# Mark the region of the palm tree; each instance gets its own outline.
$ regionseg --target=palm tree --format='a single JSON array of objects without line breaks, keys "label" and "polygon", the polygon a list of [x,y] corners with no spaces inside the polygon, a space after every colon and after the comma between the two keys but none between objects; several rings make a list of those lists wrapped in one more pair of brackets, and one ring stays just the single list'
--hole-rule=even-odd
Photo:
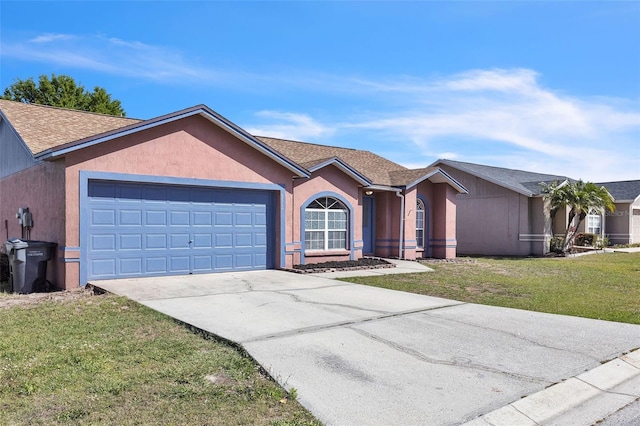
[{"label": "palm tree", "polygon": [[[591,209],[595,209],[599,211],[607,210],[612,211],[615,209],[614,200],[607,190],[603,187],[599,187],[595,184],[591,182],[584,182],[581,180],[574,182],[567,181],[561,182],[556,181],[549,184],[541,183],[543,188],[542,192],[544,200],[549,202],[551,219],[553,224],[556,213],[563,208],[570,208],[566,231],[561,246],[561,251],[565,253],[573,241],[581,224],[588,214]],[[578,218],[577,222],[574,226],[573,222],[576,217]]]}]

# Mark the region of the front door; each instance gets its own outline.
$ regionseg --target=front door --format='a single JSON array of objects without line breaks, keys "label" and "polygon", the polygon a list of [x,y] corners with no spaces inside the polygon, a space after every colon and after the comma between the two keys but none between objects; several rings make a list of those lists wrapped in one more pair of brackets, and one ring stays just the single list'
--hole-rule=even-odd
[{"label": "front door", "polygon": [[374,255],[375,228],[374,207],[374,197],[366,196],[363,199],[363,221],[362,225],[363,241],[363,255]]}]

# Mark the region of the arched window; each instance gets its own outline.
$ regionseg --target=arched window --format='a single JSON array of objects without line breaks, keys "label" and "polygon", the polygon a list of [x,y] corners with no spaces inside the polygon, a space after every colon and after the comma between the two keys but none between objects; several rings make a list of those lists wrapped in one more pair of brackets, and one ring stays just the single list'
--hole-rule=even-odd
[{"label": "arched window", "polygon": [[417,199],[416,208],[416,244],[418,248],[424,249],[425,231],[424,233],[425,227],[425,208],[424,203],[421,199]]},{"label": "arched window", "polygon": [[600,234],[601,232],[601,217],[600,213],[595,209],[591,209],[587,216],[587,233]]},{"label": "arched window", "polygon": [[344,204],[332,197],[320,197],[309,204],[305,210],[305,250],[334,250],[347,249],[348,211]]}]

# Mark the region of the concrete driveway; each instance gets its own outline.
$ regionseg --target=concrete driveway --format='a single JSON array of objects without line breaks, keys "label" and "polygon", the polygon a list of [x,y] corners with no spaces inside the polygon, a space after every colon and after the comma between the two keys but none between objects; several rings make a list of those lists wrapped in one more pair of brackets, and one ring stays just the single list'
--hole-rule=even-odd
[{"label": "concrete driveway", "polygon": [[[628,404],[640,396],[640,356],[622,360],[616,358],[640,345],[640,326],[471,304],[347,283],[323,277],[271,270],[265,271],[103,281],[91,283],[107,291],[126,296],[160,312],[239,344],[287,389],[295,388],[300,402],[327,425],[455,425],[474,420],[473,424],[564,424],[569,409],[582,406],[593,394],[577,388],[567,387],[568,379],[589,383],[595,371],[601,372],[598,377],[614,375],[607,389],[598,389],[601,399],[597,408],[581,411],[583,418],[570,415],[573,424],[589,424]],[[613,370],[592,369],[614,358]],[[633,366],[619,375],[620,363]]]}]

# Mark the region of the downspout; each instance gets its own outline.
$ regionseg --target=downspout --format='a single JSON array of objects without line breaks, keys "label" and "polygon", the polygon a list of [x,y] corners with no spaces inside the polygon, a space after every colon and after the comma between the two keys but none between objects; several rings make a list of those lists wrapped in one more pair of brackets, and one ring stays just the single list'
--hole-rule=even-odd
[{"label": "downspout", "polygon": [[397,189],[396,194],[401,200],[401,208],[400,213],[401,217],[400,224],[399,247],[399,259],[403,259],[403,253],[404,249],[403,244],[404,238],[405,216],[405,198],[403,194],[401,189]]}]

